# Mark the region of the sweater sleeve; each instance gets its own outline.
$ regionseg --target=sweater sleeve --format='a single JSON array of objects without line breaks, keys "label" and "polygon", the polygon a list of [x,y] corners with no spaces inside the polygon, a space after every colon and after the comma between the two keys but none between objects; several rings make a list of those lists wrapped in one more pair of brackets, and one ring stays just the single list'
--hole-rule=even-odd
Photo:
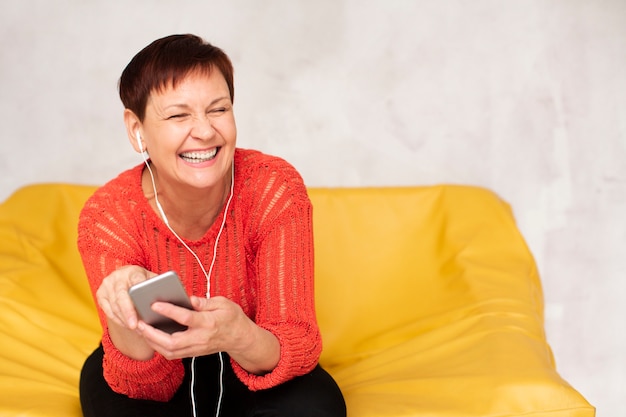
[{"label": "sweater sleeve", "polygon": [[258,218],[263,219],[258,226],[259,232],[255,255],[255,273],[257,277],[257,308],[255,320],[257,325],[269,331],[277,337],[281,350],[279,362],[272,371],[264,375],[250,374],[232,360],[233,367],[240,380],[251,390],[267,389],[309,372],[315,367],[319,359],[322,347],[321,338],[315,315],[313,275],[313,252],[312,207],[302,180],[297,172],[289,166],[287,170],[289,174],[286,180],[270,180],[264,190],[263,197],[256,206],[261,208]]},{"label": "sweater sleeve", "polygon": [[[130,200],[114,194],[105,186],[89,199],[81,212],[79,220],[78,246],[94,299],[96,293],[104,278],[117,269],[126,265],[143,265],[143,252],[139,244],[136,229],[131,220],[133,214]],[[182,382],[184,375],[184,367],[181,360],[169,361],[157,353],[148,361],[137,361],[126,356],[116,348],[109,336],[106,316],[98,305],[98,312],[103,330],[102,343],[104,352],[103,369],[105,380],[114,391],[132,398],[166,401],[172,397]]]}]

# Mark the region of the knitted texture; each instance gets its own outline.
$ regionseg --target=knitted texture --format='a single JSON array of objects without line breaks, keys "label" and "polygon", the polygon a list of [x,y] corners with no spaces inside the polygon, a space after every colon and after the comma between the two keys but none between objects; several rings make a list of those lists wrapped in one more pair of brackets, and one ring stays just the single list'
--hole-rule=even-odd
[{"label": "knitted texture", "polygon": [[[228,216],[218,244],[215,263],[211,278],[211,294],[224,296],[237,303],[256,324],[274,334],[280,342],[281,356],[278,364],[272,372],[260,376],[248,373],[235,362],[231,361],[237,377],[252,390],[267,389],[310,371],[317,364],[321,351],[321,340],[314,309],[312,209],[302,178],[293,167],[282,159],[251,150],[237,149],[235,153],[235,175],[233,197],[228,213],[221,212],[206,234],[197,241],[185,241],[197,255],[207,271],[212,260],[215,240],[224,216]],[[142,191],[141,180],[143,164],[127,171],[97,190],[84,206],[79,219],[78,246],[94,297],[103,279],[116,269],[126,265],[138,265],[156,273],[174,270],[179,274],[188,294],[206,296],[207,282],[193,255],[180,243],[150,206]],[[106,317],[98,307],[103,333],[102,341],[105,353],[103,365],[105,378],[113,390],[133,398],[168,401],[183,381],[184,368],[181,360],[167,360],[157,353],[150,361],[137,361],[129,358],[116,349],[108,334]]]}]

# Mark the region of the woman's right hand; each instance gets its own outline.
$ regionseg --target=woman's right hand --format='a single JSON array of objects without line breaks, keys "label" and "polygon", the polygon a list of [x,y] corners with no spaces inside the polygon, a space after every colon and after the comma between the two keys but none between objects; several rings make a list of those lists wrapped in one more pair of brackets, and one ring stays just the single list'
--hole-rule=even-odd
[{"label": "woman's right hand", "polygon": [[137,332],[138,317],[133,303],[128,293],[129,288],[134,285],[157,275],[139,266],[125,266],[113,272],[103,280],[96,293],[96,297],[98,304],[107,317],[108,330],[112,341],[119,351],[132,358],[139,360],[147,360],[151,358],[154,352],[146,343],[142,336]]},{"label": "woman's right hand", "polygon": [[99,305],[110,321],[112,321],[119,326],[134,330],[137,325],[137,313],[128,293],[129,288],[134,285],[155,276],[155,274],[145,269],[138,266],[125,266],[115,271],[105,278],[103,280],[96,294],[96,297]]}]

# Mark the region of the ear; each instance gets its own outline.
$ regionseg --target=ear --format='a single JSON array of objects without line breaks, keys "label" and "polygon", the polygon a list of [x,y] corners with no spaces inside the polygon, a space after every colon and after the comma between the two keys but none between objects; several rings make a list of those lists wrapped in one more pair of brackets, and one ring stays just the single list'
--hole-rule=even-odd
[{"label": "ear", "polygon": [[134,112],[129,109],[124,109],[124,122],[126,127],[128,138],[132,146],[136,152],[141,153],[147,149],[143,140],[138,141],[137,136],[138,134],[142,138],[141,132],[142,128],[142,124],[141,122]]}]

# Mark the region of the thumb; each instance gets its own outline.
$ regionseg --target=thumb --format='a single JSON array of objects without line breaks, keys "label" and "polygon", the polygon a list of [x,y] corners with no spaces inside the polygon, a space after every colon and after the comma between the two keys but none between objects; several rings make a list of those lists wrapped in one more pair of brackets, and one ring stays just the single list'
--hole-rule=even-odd
[{"label": "thumb", "polygon": [[191,296],[190,299],[193,308],[197,311],[206,311],[210,309],[210,304],[211,304],[209,299],[203,297]]}]

